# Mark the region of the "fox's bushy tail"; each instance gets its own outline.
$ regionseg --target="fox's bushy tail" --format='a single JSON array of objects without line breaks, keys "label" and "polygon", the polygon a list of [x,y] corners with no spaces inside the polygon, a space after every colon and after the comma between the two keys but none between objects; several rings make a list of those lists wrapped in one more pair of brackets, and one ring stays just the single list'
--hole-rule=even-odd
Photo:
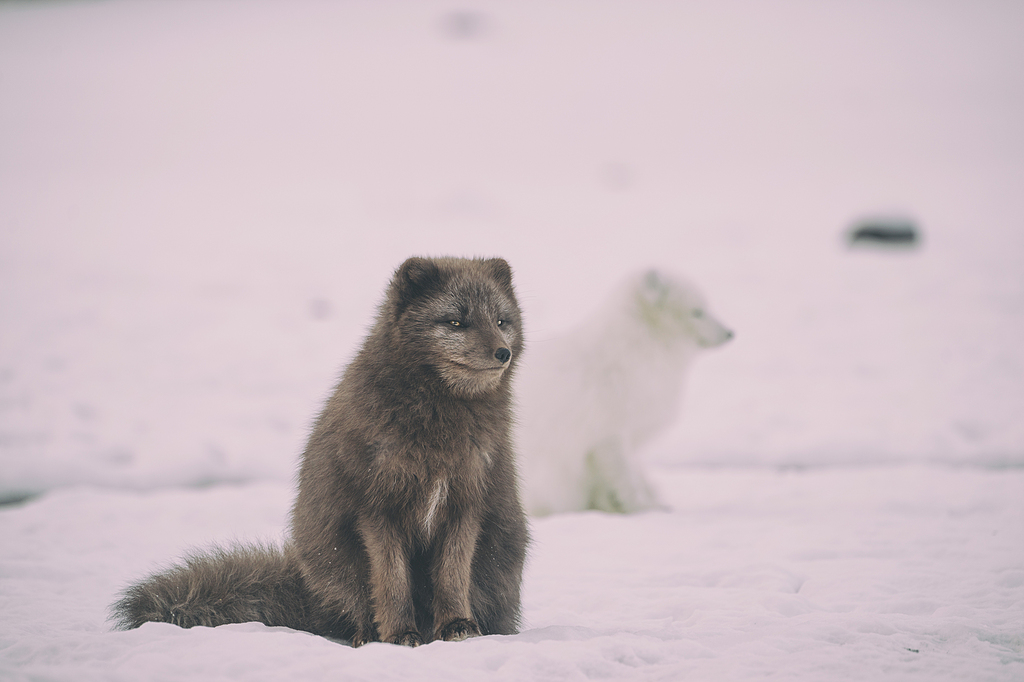
[{"label": "fox's bushy tail", "polygon": [[313,597],[306,587],[298,563],[289,550],[257,545],[213,549],[208,552],[189,554],[182,564],[152,575],[125,590],[121,599],[112,606],[112,619],[118,629],[136,628],[146,622],[167,622],[186,628],[197,626],[212,627],[229,623],[260,622],[270,626],[283,626],[347,640],[344,624],[325,620]]}]

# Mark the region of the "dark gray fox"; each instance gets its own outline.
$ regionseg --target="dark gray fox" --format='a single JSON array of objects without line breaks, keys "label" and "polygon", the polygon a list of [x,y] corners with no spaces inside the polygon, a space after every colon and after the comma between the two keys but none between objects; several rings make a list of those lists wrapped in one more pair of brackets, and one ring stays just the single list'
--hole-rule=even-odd
[{"label": "dark gray fox", "polygon": [[316,421],[302,458],[296,499],[291,513],[291,535],[283,549],[259,546],[218,549],[186,557],[186,562],[129,587],[111,610],[118,628],[129,629],[148,621],[169,622],[184,627],[254,621],[308,631],[359,645],[376,640],[413,646],[436,639],[457,640],[481,634],[515,634],[520,619],[520,584],[527,542],[526,523],[519,496],[511,436],[511,378],[523,345],[522,323],[509,265],[503,259],[409,258],[395,272],[373,327]]}]

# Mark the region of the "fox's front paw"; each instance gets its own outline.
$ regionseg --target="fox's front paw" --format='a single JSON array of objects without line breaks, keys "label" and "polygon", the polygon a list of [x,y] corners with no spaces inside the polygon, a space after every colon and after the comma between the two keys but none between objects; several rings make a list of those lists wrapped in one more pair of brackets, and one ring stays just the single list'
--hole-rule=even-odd
[{"label": "fox's front paw", "polygon": [[387,640],[391,643],[404,646],[415,647],[422,645],[423,641],[419,633],[415,631],[406,631]]},{"label": "fox's front paw", "polygon": [[436,639],[440,639],[446,641],[459,641],[464,640],[470,637],[480,636],[481,634],[479,627],[473,620],[469,619],[460,618],[452,621],[437,630]]},{"label": "fox's front paw", "polygon": [[350,642],[352,647],[359,647],[368,643],[380,641],[377,630],[375,626],[370,626],[368,627],[357,627],[356,631],[351,636]]}]

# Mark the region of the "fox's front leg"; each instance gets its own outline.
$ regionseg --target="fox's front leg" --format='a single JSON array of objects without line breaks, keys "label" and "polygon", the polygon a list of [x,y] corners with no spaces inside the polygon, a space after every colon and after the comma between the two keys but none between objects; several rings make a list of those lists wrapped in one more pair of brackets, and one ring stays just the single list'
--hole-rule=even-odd
[{"label": "fox's front leg", "polygon": [[431,568],[431,575],[434,588],[433,598],[434,638],[449,641],[456,641],[480,635],[480,629],[472,615],[469,595],[473,555],[480,530],[480,522],[476,515],[464,513],[452,519],[444,529],[444,534],[438,540]]},{"label": "fox's front leg", "polygon": [[385,521],[378,520],[370,521],[363,519],[358,526],[370,560],[370,589],[374,610],[374,618],[380,641],[409,646],[417,646],[423,643],[423,639],[416,626],[414,606],[411,597],[411,574],[409,560],[409,548],[397,529]]}]

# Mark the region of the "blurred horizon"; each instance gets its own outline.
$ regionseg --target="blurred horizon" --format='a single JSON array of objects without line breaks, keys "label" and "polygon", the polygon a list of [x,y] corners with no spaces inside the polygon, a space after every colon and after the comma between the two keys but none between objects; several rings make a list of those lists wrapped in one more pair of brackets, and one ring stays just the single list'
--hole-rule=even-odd
[{"label": "blurred horizon", "polygon": [[[101,2],[0,3],[0,478],[4,489],[39,489],[79,482],[136,487],[289,476],[319,404],[367,329],[390,272],[408,255],[502,255],[514,265],[530,344],[557,337],[594,315],[615,285],[634,270],[654,266],[689,277],[705,292],[716,315],[737,332],[735,342],[695,361],[677,423],[646,455],[660,463],[789,466],[924,461],[1024,467],[1024,127],[1024,5],[1002,2],[559,2],[151,2],[110,0]],[[843,235],[858,220],[880,215],[913,219],[923,235],[921,248],[900,252],[846,249]]]}]

